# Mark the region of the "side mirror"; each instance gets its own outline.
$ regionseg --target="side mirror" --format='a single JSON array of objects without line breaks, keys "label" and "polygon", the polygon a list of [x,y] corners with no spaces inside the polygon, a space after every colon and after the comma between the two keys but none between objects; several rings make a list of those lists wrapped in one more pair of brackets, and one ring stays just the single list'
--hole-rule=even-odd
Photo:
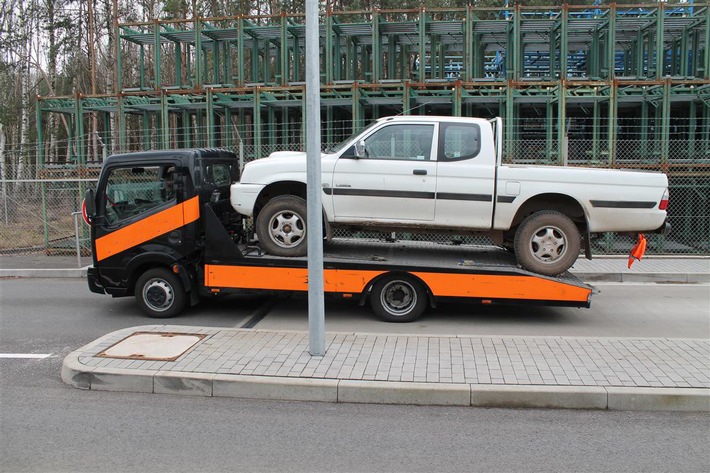
[{"label": "side mirror", "polygon": [[96,210],[95,199],[95,191],[93,188],[89,188],[85,191],[84,198],[85,206],[86,210],[86,214],[89,219],[95,217]]},{"label": "side mirror", "polygon": [[366,153],[365,142],[364,140],[359,140],[354,146],[355,156],[359,158],[364,158],[366,157]]}]

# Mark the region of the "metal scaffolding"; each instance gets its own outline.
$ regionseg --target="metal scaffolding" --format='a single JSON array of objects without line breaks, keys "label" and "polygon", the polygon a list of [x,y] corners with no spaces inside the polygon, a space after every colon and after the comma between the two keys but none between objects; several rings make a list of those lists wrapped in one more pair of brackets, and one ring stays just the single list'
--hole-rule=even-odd
[{"label": "metal scaffolding", "polygon": [[[479,8],[325,12],[320,18],[321,108],[325,144],[336,142],[379,116],[393,114],[437,114],[459,116],[502,116],[505,120],[505,156],[507,161],[614,166],[658,167],[666,172],[703,173],[707,170],[710,138],[709,5],[654,5],[558,6]],[[76,163],[91,161],[87,154],[89,116],[98,117],[100,139],[109,153],[160,147],[214,146],[233,147],[242,141],[251,159],[281,146],[302,147],[305,140],[305,16],[283,13],[276,16],[245,16],[131,23],[118,25],[117,90],[110,96],[40,97],[38,114],[41,121],[50,113],[67,114]],[[590,142],[585,147],[571,146],[576,139]]]}]

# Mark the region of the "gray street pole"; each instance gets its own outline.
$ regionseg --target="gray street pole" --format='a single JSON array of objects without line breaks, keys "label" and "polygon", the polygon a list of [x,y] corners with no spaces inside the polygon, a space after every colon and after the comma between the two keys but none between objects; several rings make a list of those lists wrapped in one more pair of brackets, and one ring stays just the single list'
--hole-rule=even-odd
[{"label": "gray street pole", "polygon": [[322,218],[321,173],[321,133],[320,110],[320,78],[318,0],[306,0],[306,92],[307,178],[307,216],[308,286],[309,336],[309,353],[313,356],[323,356],[325,352],[324,301]]}]

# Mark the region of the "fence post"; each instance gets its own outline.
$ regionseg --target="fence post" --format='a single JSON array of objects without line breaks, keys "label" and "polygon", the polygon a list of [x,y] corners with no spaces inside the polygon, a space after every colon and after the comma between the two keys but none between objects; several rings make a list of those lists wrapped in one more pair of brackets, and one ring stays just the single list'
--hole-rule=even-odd
[{"label": "fence post", "polygon": [[7,192],[7,184],[3,179],[2,186],[3,206],[4,210],[5,226],[9,226],[9,212],[7,200],[8,199]]},{"label": "fence post", "polygon": [[83,212],[79,211],[71,212],[74,219],[75,238],[75,242],[77,255],[77,267],[81,269],[81,252],[79,232],[78,217]]}]

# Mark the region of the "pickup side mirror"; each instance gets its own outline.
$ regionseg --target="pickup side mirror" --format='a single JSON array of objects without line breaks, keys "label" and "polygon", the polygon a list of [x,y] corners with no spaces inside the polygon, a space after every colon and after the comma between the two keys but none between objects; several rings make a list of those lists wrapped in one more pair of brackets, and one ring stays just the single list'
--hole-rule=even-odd
[{"label": "pickup side mirror", "polygon": [[366,157],[366,152],[364,146],[364,142],[362,141],[351,146],[341,155],[341,159],[353,159],[355,160]]},{"label": "pickup side mirror", "polygon": [[360,158],[365,158],[367,154],[365,146],[365,142],[364,140],[360,140],[355,143],[354,147],[354,151],[355,157]]},{"label": "pickup side mirror", "polygon": [[89,219],[95,217],[96,210],[95,199],[95,191],[93,188],[89,188],[85,191],[84,198],[85,206],[86,210],[86,214]]}]

